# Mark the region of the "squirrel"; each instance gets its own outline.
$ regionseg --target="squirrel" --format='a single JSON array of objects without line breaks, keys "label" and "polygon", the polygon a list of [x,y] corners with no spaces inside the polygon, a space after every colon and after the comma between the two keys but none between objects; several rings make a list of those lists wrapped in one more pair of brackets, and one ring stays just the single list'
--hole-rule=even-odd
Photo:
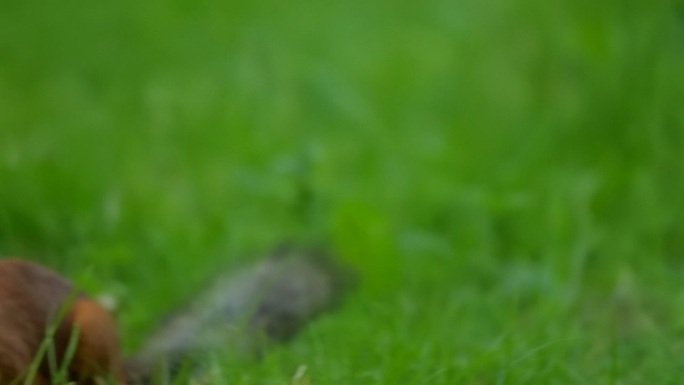
[{"label": "squirrel", "polygon": [[[111,314],[96,301],[79,292],[66,278],[40,264],[20,259],[0,259],[0,381],[0,385],[23,383],[46,385],[60,382],[54,368],[67,365],[62,381],[86,385],[100,384],[104,380],[119,385],[147,385],[159,378],[174,378],[182,368],[190,367],[195,376],[201,374],[201,364],[209,353],[218,350],[232,349],[235,354],[258,355],[269,341],[287,341],[311,319],[339,302],[345,292],[355,284],[356,276],[349,268],[338,263],[324,253],[316,251],[298,251],[282,246],[268,256],[238,271],[219,275],[214,283],[198,294],[188,304],[172,314],[147,339],[137,353],[124,358],[121,351],[116,324]],[[68,359],[70,345],[75,338],[76,342]],[[47,340],[49,349],[41,349]]]},{"label": "squirrel", "polygon": [[[95,384],[98,377],[109,377],[122,384],[124,380],[123,365],[115,322],[110,313],[96,302],[76,290],[68,280],[50,269],[36,263],[19,259],[2,259],[0,265],[0,385],[23,383],[46,385],[53,383],[58,368],[64,365],[71,341],[76,340],[75,347],[66,371],[66,381],[73,381],[82,384]],[[46,338],[52,327],[52,342]],[[52,355],[55,359],[51,366],[48,358]],[[47,348],[40,349],[48,341]],[[60,316],[61,310],[67,310]]]}]

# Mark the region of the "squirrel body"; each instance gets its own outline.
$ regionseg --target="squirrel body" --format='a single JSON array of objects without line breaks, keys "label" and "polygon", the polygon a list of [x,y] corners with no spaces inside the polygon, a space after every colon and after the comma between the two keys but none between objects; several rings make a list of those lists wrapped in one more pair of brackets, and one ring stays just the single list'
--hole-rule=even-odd
[{"label": "squirrel body", "polygon": [[[109,378],[123,384],[123,368],[116,325],[111,315],[95,301],[77,291],[69,281],[57,273],[39,264],[20,259],[1,259],[0,264],[0,385],[23,384],[33,375],[33,384],[42,385],[51,384],[58,369],[68,360],[65,380],[83,384],[95,384],[97,378]],[[66,358],[68,347],[75,340],[75,348],[70,359]],[[31,365],[40,360],[35,373],[30,373]],[[55,365],[50,365],[49,358],[53,353],[56,360]],[[48,348],[41,351],[41,346],[49,342]],[[52,328],[54,334],[51,342],[49,332]]]},{"label": "squirrel body", "polygon": [[[67,380],[80,385],[96,384],[98,378],[111,379],[117,384],[151,384],[160,376],[167,378],[175,376],[179,368],[187,363],[200,372],[206,354],[218,350],[229,350],[242,355],[258,355],[267,340],[282,341],[289,339],[311,319],[337,303],[345,289],[354,283],[355,277],[350,271],[319,252],[296,252],[278,249],[268,257],[237,271],[222,275],[154,330],[136,353],[124,359],[121,354],[116,324],[107,310],[82,293],[78,293],[67,279],[40,264],[18,259],[0,259],[0,385],[25,384],[28,369],[35,360],[50,324],[59,321],[53,339],[58,365],[62,363],[73,331],[78,330],[78,341],[73,357],[68,363]],[[47,360],[43,359],[32,384],[51,385],[53,378]],[[64,305],[67,311],[61,320],[55,318]]]}]

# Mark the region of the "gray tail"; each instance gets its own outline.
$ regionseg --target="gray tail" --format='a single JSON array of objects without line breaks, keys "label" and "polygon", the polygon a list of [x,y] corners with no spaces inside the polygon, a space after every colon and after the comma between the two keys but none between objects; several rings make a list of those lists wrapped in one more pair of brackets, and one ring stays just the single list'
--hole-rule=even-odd
[{"label": "gray tail", "polygon": [[298,250],[292,247],[279,247],[269,256],[239,270],[218,277],[215,282],[181,310],[174,314],[155,332],[149,337],[138,354],[127,360],[127,370],[133,383],[151,383],[150,379],[172,377],[184,367],[196,367],[211,352],[249,356],[258,355],[268,343],[289,340],[312,319],[336,305],[357,282],[357,276],[351,269],[321,250]]}]

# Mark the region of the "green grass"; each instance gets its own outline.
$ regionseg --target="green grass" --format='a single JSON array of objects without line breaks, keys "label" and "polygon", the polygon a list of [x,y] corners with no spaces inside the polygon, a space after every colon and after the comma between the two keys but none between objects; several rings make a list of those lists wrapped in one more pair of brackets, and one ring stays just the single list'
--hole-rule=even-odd
[{"label": "green grass", "polygon": [[680,3],[656,0],[651,2],[443,1],[256,2],[8,1],[0,3],[0,252],[39,259],[67,273],[91,292],[110,292],[120,299],[118,315],[129,352],[165,313],[189,297],[219,267],[237,266],[283,239],[324,240],[363,273],[362,286],[340,310],[315,322],[292,343],[271,350],[261,362],[220,361],[219,377],[232,384],[287,384],[299,365],[306,365],[313,384],[676,384],[684,381],[684,107],[684,13]]}]

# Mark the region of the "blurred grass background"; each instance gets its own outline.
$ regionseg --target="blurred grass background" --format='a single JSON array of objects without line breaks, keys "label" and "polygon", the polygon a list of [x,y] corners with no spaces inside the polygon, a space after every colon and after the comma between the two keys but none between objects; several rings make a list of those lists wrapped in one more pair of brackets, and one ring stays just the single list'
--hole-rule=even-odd
[{"label": "blurred grass background", "polygon": [[118,315],[129,352],[161,317],[191,295],[220,266],[229,268],[258,255],[283,239],[324,241],[363,273],[363,285],[343,309],[316,322],[293,343],[271,351],[259,362],[220,361],[219,379],[238,384],[286,384],[299,364],[306,364],[314,384],[681,383],[684,373],[680,360],[684,352],[684,108],[684,6],[676,1],[449,1],[405,2],[375,1],[321,2],[122,1],[114,2],[6,0],[0,3],[0,253],[40,259],[67,273],[90,291],[114,293],[121,301]]}]

